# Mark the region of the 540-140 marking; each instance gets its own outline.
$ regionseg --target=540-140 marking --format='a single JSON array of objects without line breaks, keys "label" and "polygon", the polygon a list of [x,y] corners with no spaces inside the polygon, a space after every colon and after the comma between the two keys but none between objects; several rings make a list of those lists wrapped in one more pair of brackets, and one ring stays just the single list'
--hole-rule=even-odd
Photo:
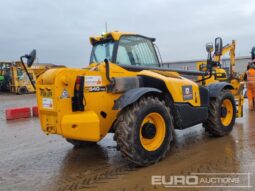
[{"label": "540-140 marking", "polygon": [[104,86],[92,86],[94,87],[89,87],[85,88],[85,91],[88,92],[99,92],[106,91],[106,87]]}]

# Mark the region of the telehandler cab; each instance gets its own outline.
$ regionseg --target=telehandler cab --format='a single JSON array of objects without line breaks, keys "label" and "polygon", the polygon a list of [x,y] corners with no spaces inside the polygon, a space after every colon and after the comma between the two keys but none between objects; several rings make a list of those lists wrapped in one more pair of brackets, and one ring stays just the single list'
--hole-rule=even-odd
[{"label": "telehandler cab", "polygon": [[[94,144],[99,141],[110,132],[114,133],[114,139],[117,143],[117,148],[125,158],[140,166],[147,166],[155,163],[163,159],[170,148],[174,129],[184,129],[202,122],[206,131],[215,136],[223,136],[230,133],[235,123],[236,106],[234,98],[230,91],[233,87],[228,83],[223,82],[213,83],[205,87],[180,75],[186,74],[205,76],[209,74],[199,71],[192,71],[172,70],[161,67],[154,45],[155,39],[131,33],[110,32],[103,35],[89,38],[92,45],[90,64],[86,69],[73,69],[69,68],[57,69],[50,69],[40,76],[37,81],[36,93],[42,130],[47,134],[60,134],[75,146],[84,146]],[[207,48],[209,55],[207,63],[211,69],[211,58],[212,46],[208,45]]]}]

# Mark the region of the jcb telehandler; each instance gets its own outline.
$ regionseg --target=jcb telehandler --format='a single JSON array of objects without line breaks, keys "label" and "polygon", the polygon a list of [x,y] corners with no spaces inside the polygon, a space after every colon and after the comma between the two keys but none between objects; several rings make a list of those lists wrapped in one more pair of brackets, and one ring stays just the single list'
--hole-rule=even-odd
[{"label": "jcb telehandler", "polygon": [[[90,41],[93,47],[91,52],[90,65],[84,69],[49,69],[37,79],[36,93],[42,130],[47,134],[60,134],[69,142],[76,146],[90,145],[99,141],[110,132],[114,133],[114,139],[117,143],[117,148],[125,158],[140,166],[150,165],[163,159],[170,148],[174,129],[184,129],[202,122],[206,131],[215,136],[223,136],[230,133],[235,123],[236,106],[234,98],[230,91],[233,87],[228,83],[223,82],[215,83],[206,86],[201,86],[197,83],[181,76],[181,74],[202,75],[208,75],[200,71],[190,71],[172,70],[161,67],[154,45],[155,39],[131,33],[110,32],[101,36],[91,37]],[[212,47],[208,45],[207,50],[211,56]],[[211,57],[210,55],[207,64],[211,69]]]}]

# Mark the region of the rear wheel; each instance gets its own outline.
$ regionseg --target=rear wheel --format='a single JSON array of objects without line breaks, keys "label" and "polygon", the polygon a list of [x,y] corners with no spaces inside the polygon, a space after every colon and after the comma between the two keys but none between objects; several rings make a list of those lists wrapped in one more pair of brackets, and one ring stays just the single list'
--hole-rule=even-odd
[{"label": "rear wheel", "polygon": [[118,117],[116,124],[116,129],[114,137],[117,142],[117,149],[121,151],[123,157],[136,164],[140,166],[147,166],[157,162],[164,158],[167,152],[170,148],[170,144],[173,138],[172,131],[173,125],[173,121],[168,108],[162,100],[161,102],[158,98],[150,97],[144,97],[134,104],[122,111]]},{"label": "rear wheel", "polygon": [[97,144],[97,142],[83,141],[76,140],[70,139],[66,139],[66,141],[70,143],[76,148],[80,148],[93,146]]},{"label": "rear wheel", "polygon": [[223,90],[217,98],[211,98],[210,101],[209,114],[207,122],[202,125],[204,126],[206,131],[215,136],[223,136],[231,132],[235,123],[236,113],[236,109],[234,96],[227,90]]}]

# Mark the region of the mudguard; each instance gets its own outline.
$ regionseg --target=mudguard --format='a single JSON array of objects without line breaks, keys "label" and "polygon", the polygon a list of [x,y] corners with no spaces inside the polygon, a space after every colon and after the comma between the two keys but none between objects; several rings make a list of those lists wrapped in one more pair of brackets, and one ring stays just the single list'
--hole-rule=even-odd
[{"label": "mudguard", "polygon": [[209,92],[209,97],[217,97],[223,89],[234,89],[232,85],[230,83],[224,82],[220,82],[216,83],[213,83],[208,85],[207,88]]},{"label": "mudguard", "polygon": [[141,87],[139,88],[135,88],[130,90],[126,92],[116,100],[115,99],[113,108],[114,110],[118,110],[122,109],[127,106],[137,101],[139,98],[148,93],[162,93],[162,91],[158,89],[154,88],[146,87]]}]

